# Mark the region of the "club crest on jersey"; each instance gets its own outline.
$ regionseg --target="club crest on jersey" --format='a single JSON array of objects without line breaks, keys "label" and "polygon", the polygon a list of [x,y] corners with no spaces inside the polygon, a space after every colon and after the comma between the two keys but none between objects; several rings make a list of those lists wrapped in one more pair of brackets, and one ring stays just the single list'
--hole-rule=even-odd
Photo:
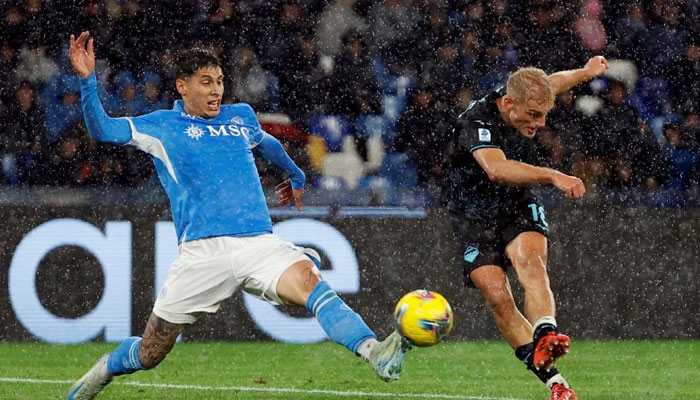
[{"label": "club crest on jersey", "polygon": [[491,142],[491,134],[489,130],[484,128],[480,128],[478,129],[479,141],[482,142]]},{"label": "club crest on jersey", "polygon": [[203,129],[193,124],[190,124],[185,130],[185,132],[188,136],[189,137],[197,140],[198,141],[204,134],[205,133]]}]

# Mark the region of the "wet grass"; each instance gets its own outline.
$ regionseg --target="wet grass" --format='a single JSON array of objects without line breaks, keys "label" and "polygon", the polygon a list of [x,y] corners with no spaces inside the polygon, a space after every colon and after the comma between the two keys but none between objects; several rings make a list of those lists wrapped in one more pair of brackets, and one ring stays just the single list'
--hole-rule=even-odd
[{"label": "wet grass", "polygon": [[[329,343],[313,345],[292,345],[276,343],[179,343],[164,363],[154,370],[117,378],[97,399],[358,399],[362,400],[391,399],[549,399],[548,391],[513,356],[506,344],[501,342],[447,342],[431,348],[413,350],[408,356],[401,380],[388,384],[380,381],[365,363],[340,346]],[[576,341],[571,353],[559,362],[559,369],[576,389],[580,400],[657,399],[700,399],[700,341]],[[115,345],[96,343],[67,346],[19,343],[0,343],[0,399],[50,399],[65,398],[70,382],[84,373],[100,355],[111,350]]]}]

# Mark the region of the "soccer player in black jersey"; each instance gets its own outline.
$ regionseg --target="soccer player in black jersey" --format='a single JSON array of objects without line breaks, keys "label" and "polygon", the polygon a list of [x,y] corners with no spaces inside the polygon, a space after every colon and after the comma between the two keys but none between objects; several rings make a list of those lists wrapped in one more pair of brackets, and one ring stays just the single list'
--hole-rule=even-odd
[{"label": "soccer player in black jersey", "polygon": [[[590,59],[583,68],[546,75],[541,69],[522,68],[510,75],[506,86],[471,104],[458,118],[445,193],[455,237],[463,251],[464,269],[467,284],[479,290],[493,314],[500,331],[515,351],[515,355],[551,389],[551,400],[576,399],[576,395],[554,365],[555,360],[568,351],[571,342],[568,336],[558,332],[555,316],[555,304],[547,272],[548,245],[547,240],[548,225],[543,207],[530,188],[535,185],[551,184],[569,197],[576,199],[584,196],[585,188],[581,180],[552,169],[534,166],[534,137],[538,128],[545,125],[546,116],[554,104],[554,97],[580,83],[601,75],[609,66],[604,57],[597,56]],[[508,266],[513,267],[525,292],[524,311],[520,311],[515,304],[505,271]]]}]

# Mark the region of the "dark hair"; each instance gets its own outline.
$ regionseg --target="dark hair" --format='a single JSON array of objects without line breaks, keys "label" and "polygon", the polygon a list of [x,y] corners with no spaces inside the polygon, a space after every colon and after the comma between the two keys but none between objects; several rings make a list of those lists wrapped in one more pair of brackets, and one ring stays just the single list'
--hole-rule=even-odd
[{"label": "dark hair", "polygon": [[220,60],[211,52],[205,49],[196,47],[179,51],[175,56],[174,61],[174,73],[175,79],[182,79],[194,75],[200,68],[207,67],[221,67]]}]

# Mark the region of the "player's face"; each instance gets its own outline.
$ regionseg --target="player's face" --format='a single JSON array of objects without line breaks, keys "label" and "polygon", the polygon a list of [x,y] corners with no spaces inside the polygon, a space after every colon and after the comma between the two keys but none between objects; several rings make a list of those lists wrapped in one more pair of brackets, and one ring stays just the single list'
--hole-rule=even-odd
[{"label": "player's face", "polygon": [[512,103],[509,114],[510,123],[522,135],[528,138],[532,138],[535,136],[537,129],[545,126],[546,116],[552,107],[529,99],[528,101],[520,103]]},{"label": "player's face", "polygon": [[176,83],[178,91],[183,98],[185,111],[189,114],[209,119],[215,117],[219,114],[224,90],[222,69],[218,67],[200,67],[195,74],[184,79],[178,79]]}]

